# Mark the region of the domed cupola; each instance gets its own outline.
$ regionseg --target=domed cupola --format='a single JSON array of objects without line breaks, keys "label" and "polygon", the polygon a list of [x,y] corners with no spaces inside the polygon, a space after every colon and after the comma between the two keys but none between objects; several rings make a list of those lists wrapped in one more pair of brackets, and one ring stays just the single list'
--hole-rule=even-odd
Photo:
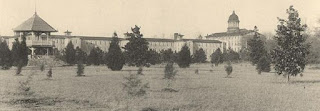
[{"label": "domed cupola", "polygon": [[235,11],[233,11],[233,13],[229,16],[228,23],[228,32],[235,32],[239,31],[239,21],[240,23],[239,18],[235,13]]}]

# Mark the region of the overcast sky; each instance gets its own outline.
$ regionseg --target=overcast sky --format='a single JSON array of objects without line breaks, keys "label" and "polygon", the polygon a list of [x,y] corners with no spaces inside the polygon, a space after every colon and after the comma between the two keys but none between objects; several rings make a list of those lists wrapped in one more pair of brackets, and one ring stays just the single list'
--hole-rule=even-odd
[{"label": "overcast sky", "polygon": [[173,33],[178,32],[184,34],[188,38],[195,38],[200,34],[205,35],[217,32],[223,32],[227,30],[227,19],[234,9],[240,20],[240,28],[252,29],[256,24],[261,32],[274,32],[277,22],[277,17],[286,18],[286,10],[292,4],[299,12],[303,22],[307,24],[310,28],[317,26],[316,22],[320,17],[320,0],[0,0],[0,35],[13,35],[12,29],[14,28],[29,18],[34,14],[36,5],[38,15],[52,26],[60,32],[53,34],[61,34],[68,29],[73,32],[73,35],[111,36],[115,30],[121,36],[136,24],[142,27],[141,32],[147,37],[172,37]]}]

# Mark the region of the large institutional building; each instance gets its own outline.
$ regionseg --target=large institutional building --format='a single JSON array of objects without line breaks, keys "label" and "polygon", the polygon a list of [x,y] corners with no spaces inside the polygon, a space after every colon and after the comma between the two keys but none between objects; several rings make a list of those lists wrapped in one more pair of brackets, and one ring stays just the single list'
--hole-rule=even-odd
[{"label": "large institutional building", "polygon": [[[20,41],[22,36],[26,37],[27,48],[28,46],[30,50],[30,58],[39,55],[50,55],[53,53],[53,49],[57,49],[60,51],[64,50],[69,42],[72,42],[76,48],[77,46],[86,52],[89,53],[92,48],[98,47],[104,51],[108,51],[109,45],[111,41],[111,37],[104,37],[82,36],[77,36],[71,35],[71,31],[64,31],[65,35],[55,35],[51,34],[58,31],[56,30],[41,18],[39,16],[36,12],[32,17],[28,19],[20,25],[13,29],[14,33],[14,36],[0,36],[1,40],[5,40],[10,48],[11,49],[14,42],[17,37]],[[197,50],[201,48],[205,51],[208,61],[210,58],[210,56],[217,48],[224,49],[230,48],[237,52],[247,43],[242,40],[248,35],[252,35],[254,31],[250,30],[243,29],[239,29],[239,19],[237,15],[233,12],[230,16],[228,22],[228,28],[227,32],[217,33],[207,35],[205,39],[200,38],[194,39],[184,39],[182,34],[175,33],[173,39],[153,38],[145,38],[149,43],[149,48],[158,52],[163,51],[161,50],[171,49],[176,52],[180,50],[182,46],[186,44],[190,49],[191,53],[193,53]],[[126,35],[129,33],[124,33],[125,37],[120,39],[120,46],[124,47],[127,42]],[[136,26],[135,28],[140,28]]]}]

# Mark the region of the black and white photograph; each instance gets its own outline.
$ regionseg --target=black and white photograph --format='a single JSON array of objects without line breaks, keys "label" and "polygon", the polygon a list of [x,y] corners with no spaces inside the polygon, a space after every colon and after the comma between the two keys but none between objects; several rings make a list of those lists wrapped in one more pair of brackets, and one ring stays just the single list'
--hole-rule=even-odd
[{"label": "black and white photograph", "polygon": [[0,111],[320,111],[320,0],[314,0],[0,0]]}]

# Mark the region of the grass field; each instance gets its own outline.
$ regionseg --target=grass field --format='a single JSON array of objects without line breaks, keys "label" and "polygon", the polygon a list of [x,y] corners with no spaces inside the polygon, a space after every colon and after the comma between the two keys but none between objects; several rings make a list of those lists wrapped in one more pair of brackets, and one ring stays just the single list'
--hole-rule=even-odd
[{"label": "grass field", "polygon": [[[143,70],[144,76],[142,77],[145,82],[149,82],[150,88],[145,96],[132,98],[123,89],[122,83],[126,82],[122,79],[130,74],[128,72],[135,73],[138,68],[134,67],[126,67],[121,71],[111,71],[104,66],[87,66],[85,69],[85,77],[76,77],[76,67],[53,67],[53,78],[48,80],[46,76],[47,71],[41,72],[38,67],[25,67],[22,72],[23,76],[15,76],[15,67],[8,70],[0,70],[0,110],[84,110],[123,111],[127,110],[134,111],[138,111],[144,108],[150,108],[167,111],[171,110],[190,111],[236,110],[245,111],[263,111],[270,110],[283,111],[320,110],[320,69],[310,69],[309,65],[302,76],[292,77],[289,83],[285,77],[276,75],[275,73],[264,73],[258,75],[254,67],[248,64],[233,64],[233,72],[230,78],[225,78],[226,74],[224,70],[224,65],[211,68],[211,64],[193,64],[190,68],[184,69],[175,68],[179,71],[174,82],[172,87],[179,92],[165,92],[161,90],[166,87],[166,82],[163,78],[164,74],[164,65],[160,65],[152,66]],[[17,90],[20,85],[19,81],[25,81],[30,74],[34,74],[29,85],[34,94],[28,96],[21,94],[15,94],[20,90]],[[16,100],[29,100],[28,104]],[[195,69],[199,69],[199,74],[195,74]],[[213,72],[208,71],[212,68]]]}]

